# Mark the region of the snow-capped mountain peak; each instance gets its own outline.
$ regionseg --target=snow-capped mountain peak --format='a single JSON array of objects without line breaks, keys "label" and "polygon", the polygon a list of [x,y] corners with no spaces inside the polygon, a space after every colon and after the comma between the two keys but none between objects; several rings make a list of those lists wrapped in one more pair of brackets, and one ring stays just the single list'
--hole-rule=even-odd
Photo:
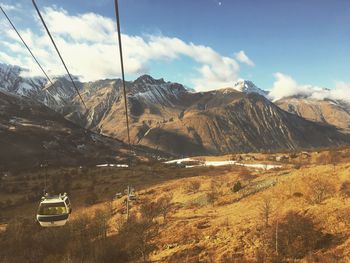
[{"label": "snow-capped mountain peak", "polygon": [[234,89],[241,92],[248,93],[257,93],[264,96],[267,96],[268,93],[265,91],[257,87],[252,81],[246,80],[241,79],[234,83],[233,88]]}]

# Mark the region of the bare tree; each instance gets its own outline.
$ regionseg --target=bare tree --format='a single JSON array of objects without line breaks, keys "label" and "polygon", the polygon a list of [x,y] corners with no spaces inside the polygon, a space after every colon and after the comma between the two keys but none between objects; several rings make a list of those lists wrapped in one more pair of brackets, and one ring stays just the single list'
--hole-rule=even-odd
[{"label": "bare tree", "polygon": [[167,220],[167,216],[171,210],[172,208],[172,204],[173,194],[171,193],[165,195],[158,200],[160,212],[162,214],[164,222],[168,221]]},{"label": "bare tree", "polygon": [[88,257],[91,252],[91,233],[90,228],[92,221],[91,217],[86,214],[82,214],[77,218],[71,222],[70,226],[72,234],[74,235],[75,239],[74,245],[75,245],[74,249],[77,257],[78,257],[80,262],[84,262]]},{"label": "bare tree", "polygon": [[158,236],[159,231],[159,227],[157,223],[146,220],[142,220],[130,225],[131,226],[133,231],[137,249],[141,255],[143,262],[146,262],[149,256],[150,252],[151,252],[155,249],[155,245],[151,241],[157,236]]},{"label": "bare tree", "polygon": [[328,155],[328,159],[329,163],[333,165],[333,174],[335,171],[336,166],[340,161],[341,157],[340,152],[339,152],[335,150],[331,150]]},{"label": "bare tree", "polygon": [[219,197],[220,193],[219,194],[220,186],[219,182],[215,181],[216,180],[211,180],[210,185],[210,190],[208,194],[207,192],[207,199],[209,203],[214,204],[215,202]]},{"label": "bare tree", "polygon": [[315,175],[308,178],[308,181],[306,182],[307,186],[306,193],[307,200],[312,204],[319,204],[325,200],[326,199],[333,196],[336,192],[336,188],[334,184],[331,180],[331,179],[324,176],[319,175]]},{"label": "bare tree", "polygon": [[107,238],[107,234],[109,227],[109,226],[108,222],[111,217],[111,215],[110,211],[106,208],[102,209],[98,209],[95,211],[95,215],[93,219],[93,225],[92,227],[94,231],[94,236],[98,238],[105,239]]},{"label": "bare tree", "polygon": [[160,204],[159,202],[151,202],[151,201],[146,199],[142,205],[140,206],[140,210],[142,218],[144,218],[150,221],[152,221],[158,217],[161,213],[161,209]]},{"label": "bare tree", "polygon": [[296,212],[290,211],[281,219],[274,222],[271,229],[270,235],[271,239],[270,245],[275,251],[277,257],[285,257],[293,259],[300,259],[302,258],[321,244],[320,240],[324,237],[322,233],[315,224],[312,218],[298,213]]},{"label": "bare tree", "polygon": [[263,222],[265,227],[268,227],[270,218],[273,211],[273,205],[272,198],[269,196],[264,196],[261,201],[259,208],[259,214]]},{"label": "bare tree", "polygon": [[154,238],[158,235],[159,231],[159,226],[155,219],[160,213],[159,202],[153,202],[145,201],[140,210],[141,214],[140,218],[134,217],[136,216],[131,216],[127,222],[123,224],[119,232],[123,239],[127,240],[124,245],[126,246],[126,251],[128,251],[137,259],[142,258],[143,262],[147,262],[150,253],[155,249]]}]

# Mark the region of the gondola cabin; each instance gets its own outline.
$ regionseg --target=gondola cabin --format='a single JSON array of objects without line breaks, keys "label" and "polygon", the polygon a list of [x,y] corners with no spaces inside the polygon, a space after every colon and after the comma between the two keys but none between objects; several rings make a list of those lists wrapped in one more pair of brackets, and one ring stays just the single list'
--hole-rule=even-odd
[{"label": "gondola cabin", "polygon": [[70,214],[72,210],[70,202],[67,193],[63,194],[60,194],[56,196],[49,196],[47,195],[42,197],[38,210],[36,218],[39,223],[42,227],[53,227],[64,226],[67,222]]}]

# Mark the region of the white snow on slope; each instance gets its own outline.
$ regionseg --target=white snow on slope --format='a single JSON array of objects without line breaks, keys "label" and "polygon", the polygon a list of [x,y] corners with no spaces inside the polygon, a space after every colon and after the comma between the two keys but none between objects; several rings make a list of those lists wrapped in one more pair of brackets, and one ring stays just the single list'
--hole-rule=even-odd
[{"label": "white snow on slope", "polygon": [[268,92],[265,91],[257,87],[252,81],[244,80],[239,80],[234,84],[233,89],[234,89],[241,92],[248,93],[257,93],[261,95],[266,97],[268,93]]},{"label": "white snow on slope", "polygon": [[[283,165],[265,164],[246,164],[240,163],[236,161],[232,161],[228,160],[229,161],[208,161],[200,162],[200,164],[196,165],[186,165],[186,168],[191,168],[201,166],[217,166],[234,165],[243,166],[251,168],[268,170],[276,168],[281,168],[282,166]],[[190,158],[185,158],[181,159],[173,160],[165,162],[167,164],[180,164],[184,162],[191,162],[191,161],[195,162],[199,162],[198,160]]]},{"label": "white snow on slope", "polygon": [[126,164],[99,164],[101,165],[96,165],[96,167],[114,167],[122,168],[126,168],[130,167]]}]

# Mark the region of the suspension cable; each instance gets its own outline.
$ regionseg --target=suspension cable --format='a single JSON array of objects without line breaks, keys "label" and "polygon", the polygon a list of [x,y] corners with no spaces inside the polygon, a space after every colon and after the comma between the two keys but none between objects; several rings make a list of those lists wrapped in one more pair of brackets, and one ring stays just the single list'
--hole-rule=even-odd
[{"label": "suspension cable", "polygon": [[[6,13],[2,7],[0,5],[0,8],[2,12],[7,19],[10,24],[14,30],[17,34],[20,39],[31,55],[41,70],[47,79],[51,84],[54,87],[56,87],[52,80],[51,79],[47,74],[35,56],[27,44],[24,40],[19,32]],[[50,87],[45,87],[41,90],[46,90]]]},{"label": "suspension cable", "polygon": [[[125,81],[124,63],[123,59],[122,44],[121,36],[120,23],[119,9],[118,4],[118,0],[115,0],[115,11],[117,26],[118,36],[119,50],[121,66],[122,80],[124,98],[125,114],[127,130],[127,134],[129,150],[130,158],[131,158],[132,154],[132,150],[130,138],[129,119],[128,113],[127,96]],[[129,200],[131,192],[131,188],[129,184],[129,176],[127,176],[127,188],[126,209],[126,213],[127,221],[129,218]],[[131,159],[130,159],[129,166],[132,170],[134,174],[134,172]]]},{"label": "suspension cable", "polygon": [[127,102],[127,96],[126,92],[125,79],[124,66],[123,57],[122,44],[121,37],[120,22],[119,9],[118,4],[118,0],[115,0],[115,11],[117,23],[118,38],[119,48],[120,58],[121,66],[122,80],[124,99],[125,113],[127,129],[127,134],[128,142],[130,150],[131,151],[130,133],[129,124],[129,120]]},{"label": "suspension cable", "polygon": [[46,30],[46,31],[50,38],[52,43],[54,46],[58,54],[71,81],[77,93],[85,108],[87,110],[86,104],[85,103],[74,81],[65,63],[53,38],[42,16],[34,0],[32,0],[32,2],[35,8],[42,23]]},{"label": "suspension cable", "polygon": [[[46,91],[48,93],[52,96],[53,96],[51,92],[48,89],[51,87],[57,88],[56,84],[54,84],[50,77],[47,74],[35,56],[17,29],[8,16],[2,7],[0,5],[0,8],[3,13],[14,30],[17,34],[20,39],[39,67],[49,82],[50,82],[51,86],[44,87],[43,86],[42,91]],[[61,98],[60,98],[65,104],[69,104],[68,103],[65,99]]]}]

